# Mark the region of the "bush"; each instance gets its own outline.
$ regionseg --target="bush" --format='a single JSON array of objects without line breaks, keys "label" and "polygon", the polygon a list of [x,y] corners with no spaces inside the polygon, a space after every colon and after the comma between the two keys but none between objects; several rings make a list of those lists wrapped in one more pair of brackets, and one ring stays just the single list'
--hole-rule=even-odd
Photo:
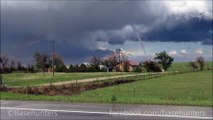
[{"label": "bush", "polygon": [[153,61],[150,60],[148,61],[143,62],[143,66],[146,70],[148,72],[162,72],[162,70],[161,66],[157,63]]},{"label": "bush", "polygon": [[116,102],[117,100],[117,99],[115,95],[114,94],[111,98],[111,102]]},{"label": "bush", "polygon": [[0,85],[0,92],[7,92],[8,90],[8,88],[4,85]]},{"label": "bush", "polygon": [[57,65],[55,71],[58,72],[67,72],[67,67],[64,65]]},{"label": "bush", "polygon": [[102,72],[104,70],[100,70],[99,66],[93,65],[92,65],[87,68],[87,72]]},{"label": "bush", "polygon": [[135,72],[142,72],[142,68],[139,66],[138,66],[132,71]]}]

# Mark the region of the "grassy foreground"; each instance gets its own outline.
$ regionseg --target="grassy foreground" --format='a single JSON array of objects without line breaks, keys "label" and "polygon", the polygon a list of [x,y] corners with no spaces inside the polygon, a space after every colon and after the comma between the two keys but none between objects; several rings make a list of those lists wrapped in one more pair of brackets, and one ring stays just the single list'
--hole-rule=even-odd
[{"label": "grassy foreground", "polygon": [[132,83],[114,86],[90,91],[84,92],[78,95],[70,96],[54,96],[34,95],[30,95],[11,93],[1,93],[1,99],[5,99],[28,100],[37,100],[58,101],[62,101],[88,102],[117,103],[125,103],[148,104],[159,104],[180,105],[211,106],[213,105],[212,100],[212,71],[206,71],[202,72],[199,72],[182,74],[163,77],[150,79],[151,80],[143,80]]},{"label": "grassy foreground", "polygon": [[69,81],[73,80],[77,80],[89,78],[104,77],[108,76],[112,76],[128,74],[132,74],[133,73],[119,72],[113,72],[109,73],[103,72],[95,72],[91,73],[55,73],[55,75],[53,78],[52,73],[45,73],[44,77],[42,73],[19,73],[5,74],[3,77],[3,78],[5,82],[8,86],[26,86],[39,84],[43,84],[50,83],[50,81],[54,83],[55,82]]}]

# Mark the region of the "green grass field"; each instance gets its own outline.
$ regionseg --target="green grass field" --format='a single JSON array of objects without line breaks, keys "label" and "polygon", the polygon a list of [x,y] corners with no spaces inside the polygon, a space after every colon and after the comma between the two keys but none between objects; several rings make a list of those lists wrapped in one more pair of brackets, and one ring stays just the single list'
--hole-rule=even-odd
[{"label": "green grass field", "polygon": [[42,73],[17,73],[7,74],[3,75],[4,82],[9,86],[26,86],[40,84],[44,84],[52,82],[58,82],[67,81],[83,79],[90,78],[102,77],[111,76],[122,75],[127,74],[131,74],[133,73],[117,72],[113,72],[109,73],[103,72],[96,72],[92,73],[56,73],[54,77],[53,78],[52,73],[45,73],[44,77]]},{"label": "green grass field", "polygon": [[[190,71],[193,69],[189,66],[189,62],[176,62],[172,64],[172,66],[167,70],[172,71]],[[209,68],[208,67],[212,68],[213,66],[213,62],[206,62],[206,64],[204,68],[205,69]]]},{"label": "green grass field", "polygon": [[[114,102],[119,103],[124,103],[147,104],[163,104],[176,105],[209,106],[213,106],[212,99],[212,71],[204,71],[202,72],[198,72],[182,74],[168,76],[150,79],[148,80],[143,80],[131,83],[114,86],[84,92],[80,94],[72,96],[53,96],[35,95],[31,95],[11,93],[1,93],[1,99],[7,99],[28,100],[36,100],[59,101],[64,101],[71,102],[69,101],[82,102],[93,102],[110,103]],[[114,95],[114,99],[112,99],[113,97]]]},{"label": "green grass field", "polygon": [[[51,73],[45,73],[44,77],[42,74],[43,73],[18,73],[6,74],[4,75],[4,79],[5,83],[9,86],[25,86],[41,84],[46,84],[52,82],[58,82],[76,80],[90,78],[94,78],[98,77],[109,76],[121,75],[128,74],[132,74],[132,72],[128,73],[123,72],[119,72],[115,73],[115,72],[110,73],[102,72],[98,72],[94,73],[55,73],[57,74],[53,77]],[[169,69],[169,71],[191,71],[191,68],[189,67],[187,62],[176,62],[178,63],[173,63],[172,65]],[[207,68],[208,67],[212,67],[212,62],[207,62],[205,68],[206,70]]]}]

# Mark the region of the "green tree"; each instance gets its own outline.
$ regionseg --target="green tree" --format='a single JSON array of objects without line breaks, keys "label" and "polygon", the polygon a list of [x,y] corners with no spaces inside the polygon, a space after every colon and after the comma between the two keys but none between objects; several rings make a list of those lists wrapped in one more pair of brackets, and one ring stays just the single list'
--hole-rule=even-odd
[{"label": "green tree", "polygon": [[174,58],[170,56],[165,52],[167,51],[162,51],[164,52],[156,53],[156,54],[154,59],[159,61],[157,62],[162,65],[162,66],[165,71],[170,67],[174,60]]},{"label": "green tree", "polygon": [[61,65],[57,65],[55,71],[58,72],[67,72],[67,67],[63,64]]},{"label": "green tree", "polygon": [[69,67],[69,72],[75,72],[75,69],[73,65],[71,63]]},{"label": "green tree", "polygon": [[75,72],[80,72],[79,65],[77,63],[74,67]]},{"label": "green tree", "polygon": [[81,63],[79,70],[80,68],[80,72],[86,72],[87,70],[87,69],[86,65],[82,63],[82,65]]},{"label": "green tree", "polygon": [[134,68],[133,72],[142,72],[142,70],[141,66],[138,66]]}]

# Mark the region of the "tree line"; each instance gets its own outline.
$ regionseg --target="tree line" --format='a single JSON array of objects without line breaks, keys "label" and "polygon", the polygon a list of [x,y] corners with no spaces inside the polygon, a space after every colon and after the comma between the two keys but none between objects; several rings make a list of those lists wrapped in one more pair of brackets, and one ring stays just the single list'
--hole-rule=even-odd
[{"label": "tree line", "polygon": [[33,70],[35,70],[33,65],[31,64],[27,64],[27,66],[21,65],[23,64],[19,61],[17,59],[16,61],[12,60],[9,60],[9,58],[5,56],[0,56],[0,73],[10,73],[14,71],[25,72],[36,72]]},{"label": "tree line", "polygon": [[[43,72],[43,74],[46,72],[52,72],[53,70],[56,72],[94,72],[115,71],[120,71],[117,67],[118,64],[123,63],[124,71],[128,72],[129,63],[128,62],[128,57],[123,54],[119,54],[113,53],[109,56],[106,58],[102,58],[94,56],[89,60],[89,64],[87,65],[83,63],[79,65],[77,64],[75,65],[71,64],[68,66],[65,65],[63,58],[59,55],[55,54],[51,56],[45,53],[36,53],[33,55],[33,59],[34,63],[25,65],[26,66],[22,65],[20,61],[16,61],[10,60],[5,56],[0,56],[0,73],[10,73],[14,71],[27,72]],[[169,66],[170,68],[173,62],[174,62],[174,58],[168,55],[166,51],[161,51],[163,52],[157,53],[155,55],[154,60],[147,60],[140,63],[133,71],[138,72],[146,71],[149,72],[160,72],[168,70]],[[189,62],[189,64],[188,64],[192,69],[192,71],[194,71],[199,68],[200,68],[201,72],[203,70],[205,65],[205,61],[203,57],[202,58],[201,56],[196,58],[196,62]],[[104,65],[104,68],[101,68],[100,65]]]}]

